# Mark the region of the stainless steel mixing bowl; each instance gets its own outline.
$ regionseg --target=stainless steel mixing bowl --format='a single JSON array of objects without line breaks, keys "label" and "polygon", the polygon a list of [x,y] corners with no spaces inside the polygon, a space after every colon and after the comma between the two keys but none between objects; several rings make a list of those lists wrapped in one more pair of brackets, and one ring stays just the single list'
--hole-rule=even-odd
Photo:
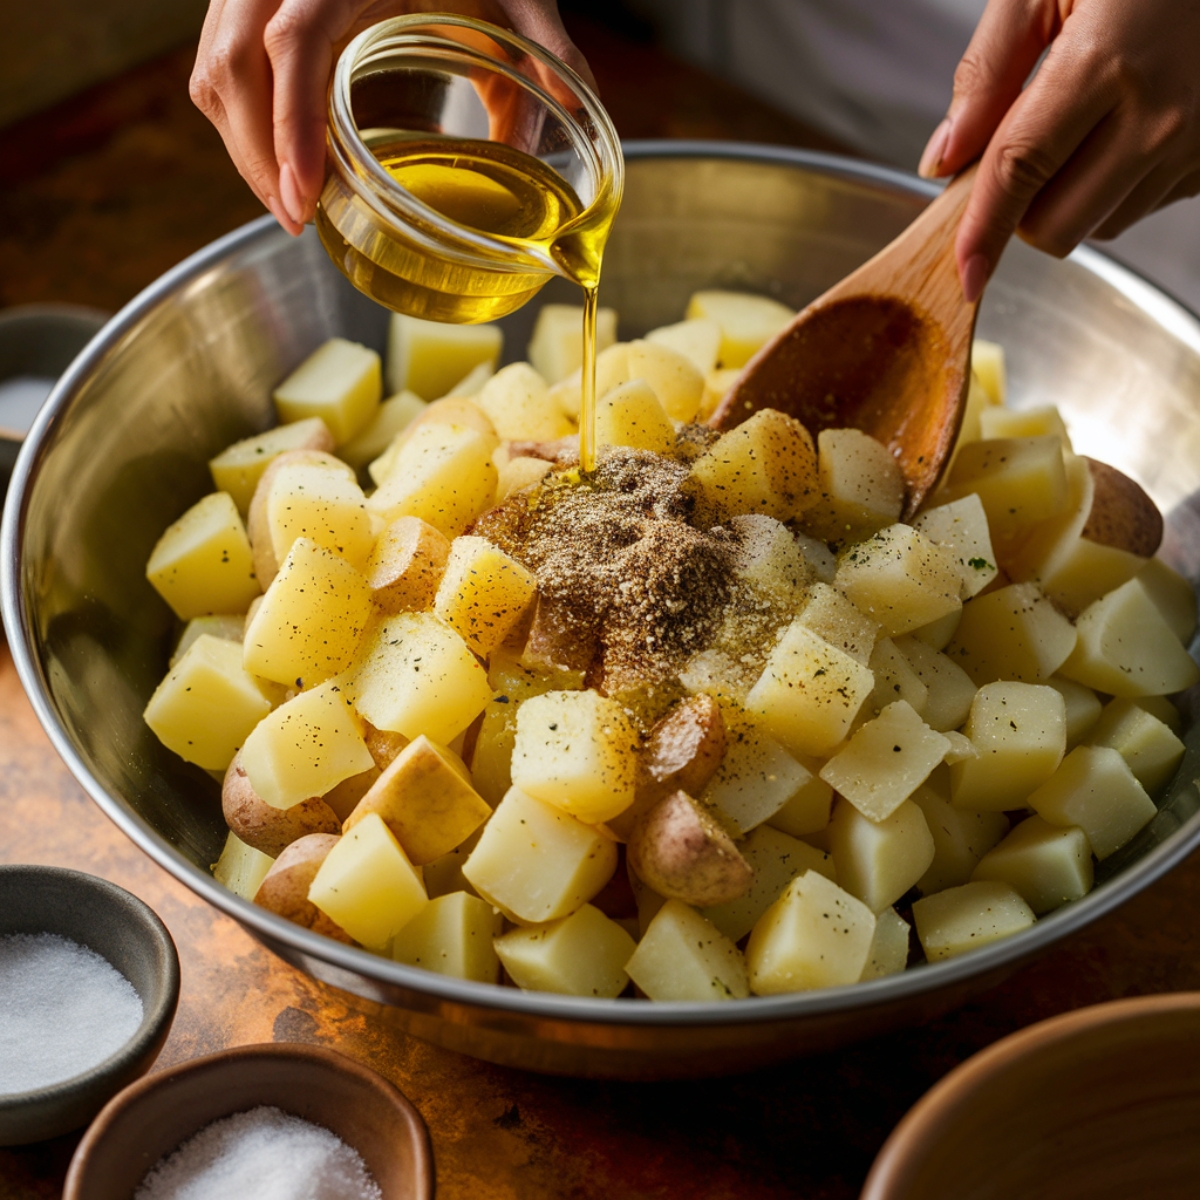
[{"label": "stainless steel mixing bowl", "polygon": [[[387,315],[351,289],[310,232],[295,242],[267,218],[236,231],[171,271],[112,320],[62,379],[26,443],[12,483],[3,529],[3,605],[13,655],[39,717],[76,777],[108,815],[155,860],[297,967],[328,983],[398,1007],[406,1027],[422,1038],[490,1060],[561,1073],[660,1077],[735,1071],[865,1037],[947,1011],[1012,972],[1020,963],[1115,907],[1173,866],[1200,842],[1199,736],[1193,727],[1186,762],[1159,816],[1126,851],[1103,864],[1095,892],[1009,940],[962,957],[855,987],[707,1005],[577,999],[467,983],[391,963],[294,926],[224,891],[207,872],[225,838],[216,782],[162,749],[141,720],[142,708],[165,669],[174,620],[142,575],[147,556],[164,527],[212,486],[205,461],[228,443],[271,423],[270,388],[322,340],[337,333],[383,349]],[[719,144],[647,143],[630,145],[627,196],[605,260],[603,299],[618,309],[626,337],[679,318],[693,289],[714,285],[765,291],[797,307],[840,278],[905,226],[931,195],[930,187],[899,173],[795,151]],[[1014,243],[986,297],[979,332],[1006,345],[1015,404],[1057,403],[1068,417],[1077,448],[1138,477],[1168,514],[1167,555],[1194,580],[1200,571],[1200,321],[1134,275],[1089,250],[1061,264]],[[521,356],[533,318],[533,305],[505,320],[509,353]],[[552,285],[543,297],[574,300],[569,287]]]}]

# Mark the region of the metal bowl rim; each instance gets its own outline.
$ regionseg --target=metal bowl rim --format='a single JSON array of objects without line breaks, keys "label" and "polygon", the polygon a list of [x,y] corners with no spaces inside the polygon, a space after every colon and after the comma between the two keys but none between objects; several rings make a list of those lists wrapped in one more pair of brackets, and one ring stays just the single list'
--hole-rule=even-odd
[{"label": "metal bowl rim", "polygon": [[[1010,969],[1098,919],[1165,874],[1200,845],[1200,815],[1194,816],[1135,864],[1087,896],[1042,919],[1028,930],[965,955],[875,980],[835,988],[714,1003],[644,1002],[563,996],[471,982],[413,968],[328,939],[271,914],[222,887],[105,789],[80,758],[53,710],[20,591],[20,561],[29,494],[54,433],[81,385],[163,299],[220,266],[223,260],[272,236],[288,236],[268,214],[223,236],[173,267],[124,306],[86,346],[59,380],[25,440],[14,471],[0,531],[0,591],[4,622],[18,675],[43,728],[71,773],[107,816],[162,868],[218,909],[260,937],[354,975],[451,1003],[515,1016],[583,1024],[631,1026],[724,1026],[787,1021],[885,1006],[923,993],[952,988],[980,975]],[[913,195],[933,196],[940,187],[899,170],[820,152],[749,143],[644,140],[623,144],[628,161],[661,158],[713,158],[798,168]],[[1200,318],[1138,273],[1091,248],[1081,246],[1069,258],[1151,313],[1200,354]]]}]

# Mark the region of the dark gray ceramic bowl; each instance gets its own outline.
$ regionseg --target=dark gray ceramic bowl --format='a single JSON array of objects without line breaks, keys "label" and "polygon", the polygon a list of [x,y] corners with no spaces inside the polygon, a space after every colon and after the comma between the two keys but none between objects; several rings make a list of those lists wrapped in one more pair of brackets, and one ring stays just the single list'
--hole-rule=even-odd
[{"label": "dark gray ceramic bowl", "polygon": [[0,1145],[19,1145],[56,1136],[86,1124],[114,1094],[145,1072],[154,1061],[166,1040],[178,1001],[180,977],[178,957],[171,936],[157,915],[144,903],[116,885],[84,873],[54,867],[15,865],[0,867],[0,935],[53,933],[85,946],[103,957],[133,985],[143,1003],[144,1017],[134,1036],[117,1052],[86,1073],[52,1086],[18,1094],[0,1095]]}]

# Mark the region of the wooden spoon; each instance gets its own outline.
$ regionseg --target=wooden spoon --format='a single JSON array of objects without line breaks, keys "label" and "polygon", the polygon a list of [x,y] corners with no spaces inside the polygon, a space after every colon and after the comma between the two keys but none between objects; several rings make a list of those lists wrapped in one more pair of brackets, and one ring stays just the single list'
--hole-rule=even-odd
[{"label": "wooden spoon", "polygon": [[954,235],[968,199],[976,170],[974,165],[956,177],[904,232],[861,267],[809,305],[750,361],[709,422],[718,429],[731,428],[762,408],[772,407],[799,419],[815,437],[824,428],[856,427],[876,438],[894,453],[907,484],[904,518],[911,517],[938,481],[960,429],[969,381],[971,347],[978,305],[967,303],[960,288],[954,250]]}]

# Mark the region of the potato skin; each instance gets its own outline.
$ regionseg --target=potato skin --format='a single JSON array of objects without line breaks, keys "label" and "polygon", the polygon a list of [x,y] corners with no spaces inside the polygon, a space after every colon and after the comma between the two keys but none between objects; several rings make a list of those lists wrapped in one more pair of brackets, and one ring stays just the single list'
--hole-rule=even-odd
[{"label": "potato skin", "polygon": [[341,824],[335,812],[321,797],[310,798],[289,809],[279,809],[267,804],[255,792],[243,768],[239,751],[228,768],[222,788],[222,808],[227,825],[238,838],[255,849],[276,858],[291,844],[310,834],[338,834],[341,830]]},{"label": "potato skin", "polygon": [[1085,457],[1094,485],[1094,495],[1091,510],[1081,535],[1091,541],[1146,558],[1152,557],[1157,552],[1163,536],[1163,519],[1154,502],[1137,483],[1112,466]]},{"label": "potato skin", "polygon": [[348,944],[356,944],[346,933],[308,899],[309,888],[322,862],[339,839],[337,834],[313,833],[300,838],[284,849],[263,880],[254,898],[256,904],[296,924]]},{"label": "potato skin", "polygon": [[628,845],[628,858],[635,872],[652,890],[669,899],[676,899],[696,907],[705,907],[728,902],[743,894],[752,882],[753,870],[741,855],[732,839],[708,808],[682,791],[675,791],[657,803],[639,822]]}]

